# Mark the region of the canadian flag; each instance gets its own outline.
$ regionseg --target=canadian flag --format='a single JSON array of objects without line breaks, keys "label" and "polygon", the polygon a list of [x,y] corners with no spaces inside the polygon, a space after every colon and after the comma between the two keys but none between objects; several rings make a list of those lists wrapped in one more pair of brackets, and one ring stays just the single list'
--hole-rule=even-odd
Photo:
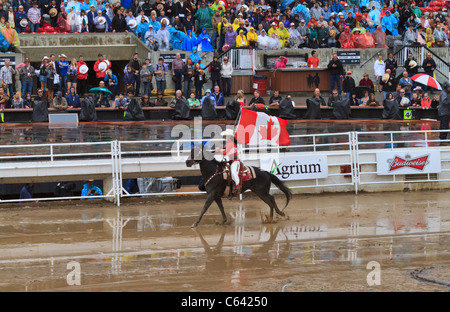
[{"label": "canadian flag", "polygon": [[243,108],[241,110],[240,118],[235,130],[235,137],[238,143],[242,144],[255,146],[266,145],[271,145],[288,146],[291,142],[287,129],[287,121],[280,118],[267,115],[266,113],[253,111]]}]

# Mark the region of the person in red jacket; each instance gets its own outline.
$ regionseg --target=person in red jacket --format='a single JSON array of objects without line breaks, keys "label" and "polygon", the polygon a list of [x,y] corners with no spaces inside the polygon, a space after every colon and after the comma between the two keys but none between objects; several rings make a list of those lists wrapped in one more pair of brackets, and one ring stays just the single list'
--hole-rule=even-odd
[{"label": "person in red jacket", "polygon": [[83,96],[86,92],[87,86],[88,71],[84,70],[88,67],[87,66],[82,55],[79,56],[79,60],[77,63],[77,92],[79,96]]},{"label": "person in red jacket", "polygon": [[237,142],[234,136],[233,130],[227,129],[220,134],[225,136],[227,141],[226,146],[224,150],[217,148],[218,151],[223,154],[225,159],[230,163],[231,163],[230,168],[231,175],[232,179],[235,184],[233,191],[234,194],[238,194],[240,191],[240,180],[239,176],[240,166],[240,161],[238,158]]},{"label": "person in red jacket", "polygon": [[360,80],[359,85],[360,86],[365,86],[371,88],[372,90],[374,89],[374,85],[371,79],[369,79],[369,75],[368,73],[364,73],[363,77],[364,78]]},{"label": "person in red jacket", "polygon": [[94,70],[96,74],[97,84],[98,85],[100,81],[104,81],[105,73],[106,75],[106,71],[107,70],[103,71],[99,68],[100,63],[104,62],[103,61],[103,56],[102,54],[98,54],[98,59],[95,63],[94,66]]}]

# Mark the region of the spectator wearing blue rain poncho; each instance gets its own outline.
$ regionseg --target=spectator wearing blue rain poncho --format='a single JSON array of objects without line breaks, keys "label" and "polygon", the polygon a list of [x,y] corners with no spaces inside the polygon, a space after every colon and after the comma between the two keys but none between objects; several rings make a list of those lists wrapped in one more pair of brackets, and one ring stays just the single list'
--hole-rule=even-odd
[{"label": "spectator wearing blue rain poncho", "polygon": [[383,30],[386,34],[387,35],[398,35],[398,24],[399,20],[387,10],[384,17],[383,17],[381,21],[381,25],[383,26]]},{"label": "spectator wearing blue rain poncho", "polygon": [[182,43],[184,39],[187,35],[183,32],[179,31],[172,27],[169,28],[170,34],[170,42],[172,45],[172,49],[175,50],[182,50]]},{"label": "spectator wearing blue rain poncho", "polygon": [[[146,32],[150,29],[149,28],[150,23],[147,23],[144,16],[143,18],[142,16],[141,21],[137,26],[136,29],[136,36],[141,39],[142,42],[146,43],[145,36]],[[153,27],[153,31],[157,32],[155,30]]]},{"label": "spectator wearing blue rain poncho", "polygon": [[214,52],[214,50],[211,44],[211,37],[208,35],[207,30],[206,28],[203,28],[201,33],[198,37],[197,43],[198,41],[199,50],[202,52]]},{"label": "spectator wearing blue rain poncho", "polygon": [[1,52],[5,52],[9,49],[10,45],[3,35],[3,34],[0,33],[0,50]]},{"label": "spectator wearing blue rain poncho", "polygon": [[323,10],[323,14],[324,20],[328,22],[330,19],[332,13],[333,13],[332,9],[327,5],[329,4],[325,4]]},{"label": "spectator wearing blue rain poncho", "polygon": [[379,25],[380,23],[380,17],[381,11],[374,6],[373,6],[371,10],[370,10],[368,14],[372,21],[373,21],[374,25]]},{"label": "spectator wearing blue rain poncho", "polygon": [[184,39],[182,43],[182,50],[188,51],[192,51],[193,48],[197,46],[197,38],[190,29],[187,31],[187,35]]},{"label": "spectator wearing blue rain poncho", "polygon": [[369,9],[369,0],[360,0],[360,1],[359,5],[361,9],[363,12]]},{"label": "spectator wearing blue rain poncho", "polygon": [[336,14],[337,14],[343,11],[344,9],[343,5],[337,0],[333,0],[333,2],[331,6],[331,10]]},{"label": "spectator wearing blue rain poncho", "polygon": [[[281,1],[280,10],[283,12],[289,4],[290,4],[295,0],[283,0]],[[256,4],[256,1],[255,2]]]},{"label": "spectator wearing blue rain poncho", "polygon": [[156,16],[153,14],[152,13],[149,23],[153,26],[153,31],[154,29],[155,33],[161,28],[161,24],[160,22],[156,20]]},{"label": "spectator wearing blue rain poncho", "polygon": [[202,59],[198,53],[197,47],[196,46],[192,48],[192,52],[189,56],[189,57],[192,61],[193,64],[197,63],[202,61]]},{"label": "spectator wearing blue rain poncho", "polygon": [[292,15],[299,15],[299,20],[305,20],[306,26],[309,22],[311,17],[309,11],[304,5],[300,4],[298,4],[294,9],[292,13]]}]

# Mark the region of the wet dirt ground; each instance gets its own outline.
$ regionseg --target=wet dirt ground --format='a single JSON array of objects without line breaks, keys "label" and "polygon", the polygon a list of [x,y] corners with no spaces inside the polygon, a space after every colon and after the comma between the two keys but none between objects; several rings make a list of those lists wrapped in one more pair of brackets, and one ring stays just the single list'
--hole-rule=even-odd
[{"label": "wet dirt ground", "polygon": [[[268,207],[256,198],[246,194],[243,200],[223,200],[230,223],[224,226],[215,224],[222,219],[214,203],[197,228],[192,230],[191,225],[196,219],[204,202],[204,197],[154,198],[137,198],[124,200],[120,208],[111,203],[100,200],[32,203],[0,205],[0,291],[110,291],[253,292],[345,291],[448,291],[450,282],[450,198],[447,191],[424,191],[369,194],[340,194],[296,195],[284,211],[287,216],[276,218],[274,223],[267,223]],[[277,196],[279,206],[284,207],[285,199]]]}]

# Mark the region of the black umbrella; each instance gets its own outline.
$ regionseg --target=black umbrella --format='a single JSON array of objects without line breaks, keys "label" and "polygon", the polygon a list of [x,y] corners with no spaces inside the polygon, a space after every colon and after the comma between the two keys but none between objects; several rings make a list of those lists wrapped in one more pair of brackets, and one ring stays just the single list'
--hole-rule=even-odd
[{"label": "black umbrella", "polygon": [[357,98],[359,99],[364,97],[365,90],[366,91],[368,91],[370,96],[370,94],[375,92],[374,91],[372,88],[364,86],[357,86],[359,87],[355,87],[352,93],[355,93]]}]

